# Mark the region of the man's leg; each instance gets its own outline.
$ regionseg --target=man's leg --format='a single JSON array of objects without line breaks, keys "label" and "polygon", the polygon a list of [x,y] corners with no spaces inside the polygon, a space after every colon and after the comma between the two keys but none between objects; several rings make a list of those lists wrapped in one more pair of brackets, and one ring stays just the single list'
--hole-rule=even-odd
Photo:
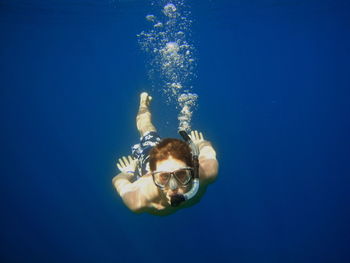
[{"label": "man's leg", "polygon": [[151,114],[149,110],[150,103],[152,99],[153,98],[147,94],[149,93],[143,92],[140,96],[140,101],[139,110],[136,118],[136,122],[137,128],[140,133],[141,136],[144,136],[145,133],[152,131],[156,131],[156,129],[152,123],[151,120]]}]

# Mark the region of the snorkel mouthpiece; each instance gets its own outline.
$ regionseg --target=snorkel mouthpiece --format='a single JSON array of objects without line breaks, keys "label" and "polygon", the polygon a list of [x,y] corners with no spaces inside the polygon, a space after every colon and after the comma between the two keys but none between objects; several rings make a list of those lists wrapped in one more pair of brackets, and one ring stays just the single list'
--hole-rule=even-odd
[{"label": "snorkel mouthpiece", "polygon": [[171,196],[171,205],[172,207],[176,207],[186,200],[184,196],[185,195],[176,194],[178,195],[175,195]]}]

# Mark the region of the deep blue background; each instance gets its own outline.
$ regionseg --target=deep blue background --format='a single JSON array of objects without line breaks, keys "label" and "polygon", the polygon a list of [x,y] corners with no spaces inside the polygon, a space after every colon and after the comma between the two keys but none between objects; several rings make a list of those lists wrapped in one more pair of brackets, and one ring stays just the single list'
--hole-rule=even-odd
[{"label": "deep blue background", "polygon": [[194,22],[192,39],[197,49],[198,64],[194,90],[200,96],[198,108],[194,115],[193,128],[201,130],[216,148],[220,167],[219,177],[199,204],[167,217],[132,214],[122,203],[111,185],[116,158],[129,153],[130,147],[139,138],[134,124],[139,92],[149,90],[154,97],[153,112],[154,121],[163,136],[176,136],[176,115],[164,114],[165,105],[161,92],[152,91],[145,64],[150,62],[138,45],[136,35],[148,27],[144,18],[150,9],[149,1],[18,1],[0,1],[0,154],[1,176],[0,189],[1,211],[0,262],[181,262],[350,262],[350,208],[349,204],[350,168],[349,110],[350,90],[350,25],[348,1],[218,0],[191,0],[191,9]]}]

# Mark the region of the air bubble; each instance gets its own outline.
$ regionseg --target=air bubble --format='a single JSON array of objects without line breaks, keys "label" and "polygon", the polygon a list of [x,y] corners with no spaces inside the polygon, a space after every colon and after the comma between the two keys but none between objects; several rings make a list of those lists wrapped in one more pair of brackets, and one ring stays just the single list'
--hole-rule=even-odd
[{"label": "air bubble", "polygon": [[164,7],[163,12],[166,16],[170,17],[174,17],[176,10],[177,10],[174,4],[170,3],[168,5],[167,3]]},{"label": "air bubble", "polygon": [[146,21],[147,20],[151,22],[154,22],[155,20],[155,16],[153,15],[147,15],[146,17]]},{"label": "air bubble", "polygon": [[162,26],[164,25],[160,22],[157,23],[153,26],[156,28],[164,27]]},{"label": "air bubble", "polygon": [[166,50],[165,48],[166,53],[177,53],[179,51],[179,47],[177,43],[175,42],[168,42],[166,45]]}]

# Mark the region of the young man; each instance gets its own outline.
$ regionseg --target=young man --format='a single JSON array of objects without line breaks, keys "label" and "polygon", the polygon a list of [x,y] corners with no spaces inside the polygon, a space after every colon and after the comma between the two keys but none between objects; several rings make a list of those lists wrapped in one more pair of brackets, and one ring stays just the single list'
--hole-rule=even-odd
[{"label": "young man", "polygon": [[[161,140],[151,120],[151,114],[149,108],[152,97],[145,92],[140,94],[140,104],[138,113],[136,119],[137,128],[141,135],[140,144],[135,145],[132,150],[132,156],[123,157],[119,159],[117,166],[121,173],[114,177],[112,182],[118,193],[127,207],[134,212],[139,213],[146,212],[157,215],[167,215],[173,213],[179,209],[191,206],[199,202],[209,184],[213,182],[216,178],[218,173],[218,163],[216,159],[216,153],[209,141],[204,140],[203,134],[197,131],[192,131],[189,137],[192,141],[192,149],[187,142],[178,139],[168,138]],[[198,162],[194,156],[194,148],[199,149]],[[178,196],[186,198],[178,202],[173,202]]]}]

